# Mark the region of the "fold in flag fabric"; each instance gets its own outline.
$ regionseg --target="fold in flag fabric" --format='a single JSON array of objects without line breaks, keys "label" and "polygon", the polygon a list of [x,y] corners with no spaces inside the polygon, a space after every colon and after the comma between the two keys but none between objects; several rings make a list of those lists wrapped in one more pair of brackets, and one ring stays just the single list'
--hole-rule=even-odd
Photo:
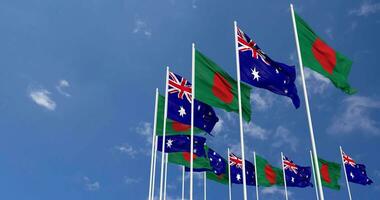
[{"label": "fold in flag fabric", "polygon": [[[211,60],[205,56],[197,50],[195,52],[195,88],[196,86],[195,95],[196,99],[206,103],[214,107],[221,108],[229,112],[232,111],[238,113],[239,111],[238,100],[238,96],[237,81],[235,80],[219,66]],[[249,122],[251,118],[250,93],[251,88],[245,84],[241,84],[241,90],[242,112],[243,117],[245,121]]]},{"label": "fold in flag fabric", "polygon": [[373,183],[373,182],[367,175],[366,171],[366,167],[365,165],[356,163],[352,158],[343,152],[342,151],[342,155],[344,163],[344,167],[345,167],[348,180],[350,182],[363,185],[369,185]]},{"label": "fold in flag fabric", "polygon": [[[191,125],[191,93],[192,88],[191,83],[179,75],[169,71],[168,94],[168,110],[167,115],[170,119],[186,124]],[[205,131],[205,132],[210,133],[219,119],[216,115],[212,107],[208,105],[197,100],[194,100],[194,126]]]},{"label": "fold in flag fabric", "polygon": [[269,187],[276,185],[284,186],[283,172],[282,169],[274,167],[268,163],[268,161],[261,157],[257,155],[256,156],[256,168],[257,174],[258,186]]},{"label": "fold in flag fabric", "polygon": [[284,64],[273,60],[262,51],[259,47],[248,35],[244,33],[241,29],[237,28],[237,37],[240,67],[241,80],[248,84],[252,85],[252,86],[266,89],[274,93],[285,96],[290,97],[295,107],[299,108],[300,104],[300,100],[297,91],[296,84],[295,86],[296,74],[295,67]]},{"label": "fold in flag fabric", "polygon": [[[193,153],[193,168],[196,172],[197,169],[203,169],[210,170],[211,168],[209,160],[204,152],[207,151],[206,147],[205,145],[205,149],[202,151],[198,151],[195,153]],[[187,152],[168,153],[168,162],[174,164],[183,166],[188,167],[190,167],[190,161],[191,157],[189,149]]]},{"label": "fold in flag fabric", "polygon": [[[168,119],[166,121],[166,135],[190,135],[191,133],[191,126],[174,120]],[[156,131],[156,135],[158,136],[162,136],[163,134],[163,127],[164,115],[165,97],[161,95],[159,95],[157,109],[157,114]],[[202,130],[198,128],[194,127],[194,134],[197,134],[202,132]]]},{"label": "fold in flag fabric", "polygon": [[298,37],[301,54],[303,65],[319,73],[329,79],[335,86],[343,91],[348,94],[353,94],[357,91],[352,88],[348,82],[348,78],[351,68],[352,62],[342,54],[336,51],[321,39],[301,17],[295,13],[295,17]]},{"label": "fold in flag fabric", "polygon": [[[231,175],[231,183],[238,184],[243,184],[242,169],[242,159],[238,157],[232,153],[230,153],[229,157],[230,161],[230,165]],[[255,180],[255,175],[254,164],[246,160],[245,160],[246,180],[246,184],[249,185],[254,186],[256,185]]]},{"label": "fold in flag fabric", "polygon": [[340,190],[340,186],[338,182],[340,178],[341,174],[340,173],[341,168],[340,164],[337,163],[324,160],[325,159],[318,158],[319,170],[320,170],[322,185],[331,189],[338,190]]},{"label": "fold in flag fabric", "polygon": [[287,187],[298,187],[305,188],[303,187],[313,186],[311,182],[310,183],[311,177],[311,167],[304,167],[297,165],[291,160],[284,156],[283,159],[283,166],[285,173],[286,183]]},{"label": "fold in flag fabric", "polygon": [[[202,172],[207,171],[206,175],[208,179],[224,184],[228,184],[228,170],[227,161],[220,155],[210,148],[206,146],[205,147],[206,151],[207,149],[207,158],[208,158],[211,169],[205,168],[203,168],[193,169],[194,172]],[[190,171],[190,168],[186,167],[188,168],[185,168],[186,171]]]},{"label": "fold in flag fabric", "polygon": [[[190,152],[191,139],[190,136],[184,135],[180,135],[176,136],[165,136],[165,153],[182,152]],[[198,156],[206,156],[206,153],[204,149],[205,144],[206,140],[204,137],[196,136],[194,136],[194,138],[193,153],[197,153]],[[159,135],[157,143],[157,149],[158,151],[162,151],[162,141],[163,137]]]}]

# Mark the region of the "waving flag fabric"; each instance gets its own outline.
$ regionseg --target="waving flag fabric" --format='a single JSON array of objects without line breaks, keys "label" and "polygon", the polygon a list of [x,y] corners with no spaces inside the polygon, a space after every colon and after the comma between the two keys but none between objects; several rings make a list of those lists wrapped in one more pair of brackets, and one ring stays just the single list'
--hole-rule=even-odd
[{"label": "waving flag fabric", "polygon": [[248,35],[244,33],[241,29],[237,28],[237,36],[239,56],[241,80],[253,86],[266,89],[271,91],[277,94],[286,96],[290,97],[295,107],[298,108],[300,105],[300,100],[297,93],[297,89],[295,83],[296,78],[296,74],[295,67],[284,64],[273,60],[262,51],[259,47]]},{"label": "waving flag fabric", "polygon": [[256,155],[256,165],[257,173],[258,185],[260,186],[269,187],[275,185],[284,185],[283,173],[282,169],[274,167],[268,163],[268,161],[261,157]]},{"label": "waving flag fabric", "polygon": [[[191,83],[182,77],[169,71],[168,94],[168,118],[184,124],[191,124]],[[212,107],[208,105],[197,100],[194,100],[194,126],[203,130],[210,133],[215,125],[219,120],[214,111]]]},{"label": "waving flag fabric", "polygon": [[[197,50],[195,52],[195,80],[196,84],[195,97],[199,100],[208,104],[212,106],[224,109],[227,111],[239,112],[238,99],[237,81],[232,78],[231,76],[215,63]],[[244,120],[249,122],[251,118],[250,96],[250,92],[251,88],[245,84],[241,84],[242,112]]]},{"label": "waving flag fabric", "polygon": [[[190,125],[184,124],[175,120],[167,119],[166,128],[166,135],[190,135]],[[157,114],[156,131],[156,135],[161,136],[163,135],[163,131],[164,111],[165,99],[166,98],[161,95],[159,95],[157,109]],[[202,130],[198,128],[194,127],[194,133],[197,134],[202,132]]]},{"label": "waving flag fabric", "polygon": [[352,94],[356,92],[356,90],[352,88],[348,82],[348,76],[350,72],[352,63],[348,58],[336,51],[323,41],[311,28],[302,18],[295,13],[295,17],[298,37],[302,60],[303,64],[308,67],[324,76],[329,79],[335,86],[343,91],[348,94]]},{"label": "waving flag fabric", "polygon": [[341,174],[340,173],[341,168],[340,164],[333,162],[327,161],[320,158],[318,158],[319,169],[320,171],[322,183],[323,186],[336,190],[340,190],[340,186],[338,182],[340,178]]},{"label": "waving flag fabric", "polygon": [[[243,184],[242,169],[242,159],[236,156],[232,153],[229,156],[230,161],[231,179],[231,183],[238,184]],[[255,184],[255,174],[254,165],[250,162],[246,160],[245,162],[246,178],[246,184],[254,186]]]},{"label": "waving flag fabric", "polygon": [[369,185],[373,183],[373,182],[367,175],[366,171],[366,167],[365,165],[356,163],[352,158],[343,152],[342,156],[346,170],[347,177],[349,182],[355,183],[363,185]]},{"label": "waving flag fabric", "polygon": [[[197,169],[207,170],[210,170],[211,168],[209,160],[204,152],[208,151],[207,150],[207,148],[205,145],[203,151],[197,151],[193,153],[193,168],[196,172]],[[169,153],[168,154],[168,162],[172,163],[173,164],[181,165],[186,167],[190,167],[190,161],[191,157],[190,152],[189,150],[185,152]]]},{"label": "waving flag fabric", "polygon": [[310,182],[311,178],[311,167],[304,167],[297,165],[291,160],[284,156],[283,159],[283,166],[285,173],[286,183],[287,187],[305,187],[312,186],[312,183]]},{"label": "waving flag fabric", "polygon": [[[177,136],[166,136],[165,139],[165,151],[166,153],[179,152],[189,152],[190,150],[191,140],[190,136],[184,135],[179,135]],[[194,136],[194,142],[193,149],[195,154],[196,152],[198,156],[205,156],[206,154],[204,148],[206,140],[204,137],[196,136]],[[162,141],[163,137],[159,135],[157,143],[157,149],[158,151],[162,151]]]}]

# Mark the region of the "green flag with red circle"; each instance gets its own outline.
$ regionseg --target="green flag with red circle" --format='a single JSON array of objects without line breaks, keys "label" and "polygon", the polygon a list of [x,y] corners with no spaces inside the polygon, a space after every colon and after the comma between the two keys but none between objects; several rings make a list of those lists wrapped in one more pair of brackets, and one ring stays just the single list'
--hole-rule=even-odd
[{"label": "green flag with red circle", "polygon": [[261,157],[257,155],[256,156],[256,172],[258,184],[258,186],[269,187],[276,185],[280,185],[280,186],[284,185],[283,170],[279,168],[274,167],[270,165],[268,161]]},{"label": "green flag with red circle", "polygon": [[353,94],[357,91],[352,88],[348,82],[348,77],[351,69],[352,61],[351,61],[343,55],[332,48],[320,38],[302,18],[295,13],[295,16],[297,32],[303,65],[319,73],[329,79],[335,86],[343,91],[348,94]]},{"label": "green flag with red circle", "polygon": [[[238,98],[238,94],[237,81],[234,79],[226,72],[214,62],[201,53],[197,49],[195,52],[195,98],[205,103],[215,107],[221,108],[227,111],[239,112]],[[250,92],[251,88],[245,84],[241,83],[241,90],[242,112],[243,117],[245,121],[249,122],[251,118],[250,96]]]},{"label": "green flag with red circle", "polygon": [[325,159],[318,158],[318,161],[321,178],[322,184],[325,188],[326,187],[336,190],[340,190],[340,186],[338,182],[340,178],[341,174],[341,165],[337,163],[324,160]]}]

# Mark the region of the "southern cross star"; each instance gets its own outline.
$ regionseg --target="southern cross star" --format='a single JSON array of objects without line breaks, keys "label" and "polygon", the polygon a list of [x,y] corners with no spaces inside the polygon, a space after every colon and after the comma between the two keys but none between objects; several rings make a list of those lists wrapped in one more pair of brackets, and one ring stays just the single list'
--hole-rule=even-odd
[{"label": "southern cross star", "polygon": [[183,117],[185,114],[186,116],[186,111],[181,105],[180,108],[178,111],[180,116]]},{"label": "southern cross star", "polygon": [[166,143],[168,148],[172,148],[171,147],[173,144],[173,140],[170,139],[166,141],[168,142]]},{"label": "southern cross star", "polygon": [[253,80],[257,79],[255,80],[259,81],[260,75],[259,76],[259,71],[256,71],[256,68],[252,69],[251,68],[251,73],[253,76]]}]

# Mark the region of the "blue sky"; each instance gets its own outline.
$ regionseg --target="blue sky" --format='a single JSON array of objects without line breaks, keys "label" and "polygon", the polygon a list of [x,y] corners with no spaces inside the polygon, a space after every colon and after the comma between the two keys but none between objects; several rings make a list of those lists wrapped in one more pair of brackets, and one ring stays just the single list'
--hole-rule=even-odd
[{"label": "blue sky", "polygon": [[[150,140],[152,129],[155,87],[164,90],[165,66],[169,65],[177,73],[190,78],[191,54],[191,43],[195,42],[198,49],[219,64],[234,77],[236,76],[233,34],[233,21],[237,20],[241,28],[255,40],[266,53],[276,60],[298,66],[288,1],[210,1],[146,0],[135,1],[119,0],[77,0],[55,1],[33,0],[0,0],[0,67],[0,199],[35,200],[54,199],[90,200],[107,199],[145,199],[148,192],[150,153]],[[380,161],[378,156],[380,137],[380,106],[378,52],[380,29],[380,1],[325,1],[308,0],[293,2],[298,13],[333,47],[354,61],[349,81],[359,91],[356,95],[348,96],[336,89],[322,77],[305,69],[319,157],[339,163],[339,145],[356,160],[367,165],[369,175],[374,181],[373,185],[365,187],[351,184],[354,199],[376,199],[380,194]],[[253,114],[251,124],[245,124],[246,155],[251,157],[254,150],[275,165],[279,165],[281,151],[300,165],[310,165],[309,156],[310,143],[302,92],[298,78],[297,82],[302,106],[296,111],[289,100],[260,89],[253,89],[251,97]],[[226,154],[228,146],[239,155],[238,115],[217,110],[220,120],[214,132],[215,137],[208,137],[208,145],[221,154]],[[169,165],[168,196],[172,199],[180,198],[180,171],[177,166]],[[227,187],[208,180],[208,199],[227,199]],[[314,188],[298,189],[290,188],[290,199],[311,199],[314,195]],[[347,191],[342,177],[340,191],[324,190],[327,199],[347,199]],[[259,191],[264,199],[283,199],[282,188],[274,187]],[[197,200],[203,196],[201,178],[196,175],[195,189]],[[233,192],[235,199],[241,199],[242,187],[234,185]],[[254,188],[249,188],[249,198],[254,199]]]}]

